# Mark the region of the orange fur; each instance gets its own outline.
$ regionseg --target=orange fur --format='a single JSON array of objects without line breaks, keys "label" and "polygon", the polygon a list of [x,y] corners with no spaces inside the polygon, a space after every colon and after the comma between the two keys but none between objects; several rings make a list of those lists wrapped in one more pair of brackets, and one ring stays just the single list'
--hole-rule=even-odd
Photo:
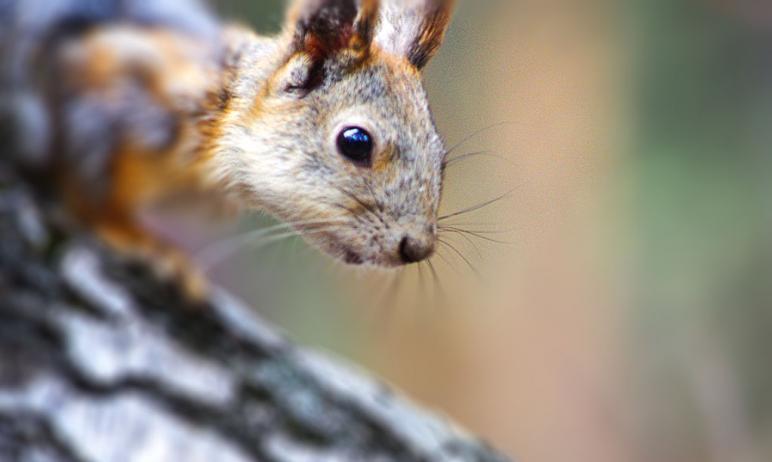
[{"label": "orange fur", "polygon": [[[437,49],[449,22],[450,6],[425,6],[425,17],[408,51],[376,39],[383,20],[396,20],[389,31],[400,31],[401,24],[392,5],[387,18],[382,18],[382,1],[353,2],[336,10],[334,0],[296,1],[283,35],[267,40],[235,26],[223,31],[224,50],[172,29],[120,24],[100,26],[61,45],[59,72],[65,77],[60,86],[68,99],[77,101],[93,99],[129,122],[120,128],[109,158],[108,191],[104,196],[91,196],[72,165],[64,164],[59,177],[68,202],[84,222],[113,245],[130,253],[156,260],[161,272],[182,279],[190,294],[203,296],[205,284],[180,254],[144,231],[136,219],[137,209],[181,190],[215,190],[224,202],[235,199],[245,206],[264,209],[288,222],[303,220],[348,220],[348,225],[318,234],[311,228],[296,227],[314,244],[349,263],[395,266],[408,263],[400,253],[400,241],[410,234],[429,256],[436,237],[436,217],[441,191],[441,170],[444,148],[431,118],[419,71]],[[329,142],[335,124],[350,122],[364,123],[383,142],[367,170],[344,160]],[[132,119],[131,99],[137,89],[153,109],[174,120],[167,137],[146,139],[131,131],[144,122]],[[360,9],[352,19],[349,8],[356,3]],[[329,19],[335,11],[345,11],[342,17]],[[329,11],[308,10],[310,3]],[[434,0],[414,0],[418,3],[434,4]],[[329,177],[313,178],[324,171]]]}]

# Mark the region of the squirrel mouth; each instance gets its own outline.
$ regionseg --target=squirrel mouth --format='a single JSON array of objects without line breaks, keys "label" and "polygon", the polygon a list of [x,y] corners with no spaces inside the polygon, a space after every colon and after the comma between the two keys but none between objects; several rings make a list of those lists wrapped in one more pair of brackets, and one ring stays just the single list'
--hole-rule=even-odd
[{"label": "squirrel mouth", "polygon": [[327,232],[316,234],[316,239],[312,239],[311,243],[316,244],[322,250],[329,255],[349,265],[356,266],[361,266],[366,263],[364,257],[348,246],[344,244],[340,238],[333,233]]},{"label": "squirrel mouth", "polygon": [[383,254],[370,255],[368,252],[362,252],[348,242],[333,233],[328,232],[320,235],[316,235],[316,239],[310,241],[326,254],[348,265],[357,267],[368,266],[384,268],[391,268],[401,266],[400,261]]},{"label": "squirrel mouth", "polygon": [[364,264],[364,260],[361,256],[354,252],[350,250],[343,250],[343,254],[342,258],[344,262],[350,265],[360,266]]}]

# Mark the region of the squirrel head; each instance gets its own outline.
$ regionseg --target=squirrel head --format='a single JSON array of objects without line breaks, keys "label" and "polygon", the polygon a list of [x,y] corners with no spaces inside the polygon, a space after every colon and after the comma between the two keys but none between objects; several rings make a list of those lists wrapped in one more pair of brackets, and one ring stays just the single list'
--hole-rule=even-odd
[{"label": "squirrel head", "polygon": [[283,36],[255,46],[273,58],[243,59],[233,83],[232,99],[223,118],[216,153],[219,174],[242,199],[256,208],[264,209],[298,229],[307,241],[347,263],[391,267],[418,262],[432,256],[437,238],[437,216],[441,194],[445,148],[433,121],[420,72],[441,45],[451,16],[451,1],[431,0],[297,0],[290,10]]}]

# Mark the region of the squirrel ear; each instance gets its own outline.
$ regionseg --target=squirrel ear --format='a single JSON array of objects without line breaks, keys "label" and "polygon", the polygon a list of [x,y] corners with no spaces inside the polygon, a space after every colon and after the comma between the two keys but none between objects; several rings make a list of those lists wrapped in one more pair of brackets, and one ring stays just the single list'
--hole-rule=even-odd
[{"label": "squirrel ear", "polygon": [[277,87],[287,92],[302,96],[314,89],[323,80],[325,63],[333,57],[339,57],[347,64],[354,64],[363,60],[369,55],[378,18],[378,0],[295,0],[289,11],[286,31],[290,36],[290,57],[278,74],[275,80]]},{"label": "squirrel ear", "polygon": [[381,7],[380,19],[375,38],[375,43],[383,49],[394,54],[406,57],[411,63],[419,69],[425,67],[441,45],[450,22],[455,0],[383,0]]},{"label": "squirrel ear", "polygon": [[296,0],[290,11],[288,23],[292,31],[292,42],[293,52],[305,52],[316,62],[327,58],[338,51],[349,50],[363,57],[368,53],[372,42],[378,17],[378,0]]}]

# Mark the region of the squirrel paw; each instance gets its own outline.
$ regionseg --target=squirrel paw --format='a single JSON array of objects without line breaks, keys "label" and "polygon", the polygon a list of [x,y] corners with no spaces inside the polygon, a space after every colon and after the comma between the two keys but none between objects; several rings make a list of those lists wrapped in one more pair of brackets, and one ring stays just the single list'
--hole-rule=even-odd
[{"label": "squirrel paw", "polygon": [[158,278],[163,281],[168,281],[179,287],[183,293],[191,302],[200,303],[206,301],[210,293],[210,284],[206,277],[186,255],[173,247],[168,246],[164,249],[159,249],[152,255],[147,257],[146,260],[155,273]]},{"label": "squirrel paw", "polygon": [[206,277],[189,258],[183,252],[153,236],[145,231],[135,227],[119,226],[112,224],[104,224],[96,228],[96,233],[101,240],[127,258],[141,263],[149,267],[160,281],[171,283],[180,290],[185,298],[193,305],[201,304],[207,300],[210,293],[210,284]]}]

